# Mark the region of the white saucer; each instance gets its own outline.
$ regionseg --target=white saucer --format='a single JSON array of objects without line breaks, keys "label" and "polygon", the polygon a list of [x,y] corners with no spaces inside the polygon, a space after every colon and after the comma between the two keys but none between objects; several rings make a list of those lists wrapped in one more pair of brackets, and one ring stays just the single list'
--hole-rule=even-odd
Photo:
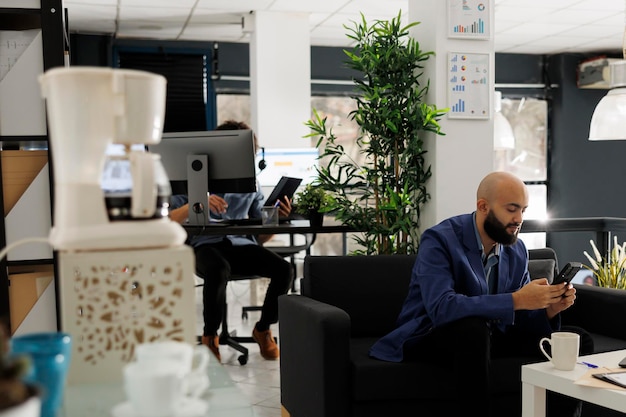
[{"label": "white saucer", "polygon": [[[178,409],[176,414],[170,417],[200,417],[205,416],[208,409],[209,404],[205,401],[193,398],[186,398]],[[112,408],[111,413],[112,417],[140,417],[140,415],[135,411],[130,402],[126,401],[117,405]]]}]

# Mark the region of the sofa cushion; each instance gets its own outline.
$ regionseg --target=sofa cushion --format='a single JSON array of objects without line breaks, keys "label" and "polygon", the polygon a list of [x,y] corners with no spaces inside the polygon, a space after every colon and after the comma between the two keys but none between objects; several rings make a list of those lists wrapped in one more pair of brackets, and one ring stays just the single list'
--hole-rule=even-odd
[{"label": "sofa cushion", "polygon": [[[369,357],[368,352],[370,347],[378,339],[374,338],[351,338],[350,353],[353,396],[355,401],[368,401],[418,399],[425,399],[429,400],[438,399],[444,400],[449,399],[451,368],[442,363],[428,360],[412,361],[407,361],[400,363],[386,362]],[[495,395],[514,393],[519,393],[521,389],[521,365],[542,360],[537,358],[512,357],[514,358],[497,358],[492,361],[492,390]]]},{"label": "sofa cushion", "polygon": [[553,281],[556,264],[555,260],[551,259],[530,259],[528,267],[529,274],[531,279],[543,278],[547,278],[550,284]]},{"label": "sofa cushion", "polygon": [[369,357],[368,352],[370,347],[378,339],[374,338],[351,338],[350,352],[353,396],[356,401],[370,401],[426,398],[431,399],[437,398],[444,399],[449,398],[449,381],[435,377],[445,372],[445,364],[436,363],[431,361],[419,362],[406,361],[401,363],[386,362]]}]

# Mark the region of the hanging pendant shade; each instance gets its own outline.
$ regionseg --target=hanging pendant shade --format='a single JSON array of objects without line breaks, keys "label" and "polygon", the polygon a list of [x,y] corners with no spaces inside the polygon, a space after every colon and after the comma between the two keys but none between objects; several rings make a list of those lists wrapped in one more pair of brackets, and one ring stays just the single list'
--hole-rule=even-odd
[{"label": "hanging pendant shade", "polygon": [[589,135],[589,140],[593,141],[598,140],[626,140],[626,60],[609,63],[610,75],[610,90],[605,97],[603,97],[596,107],[592,116]]}]

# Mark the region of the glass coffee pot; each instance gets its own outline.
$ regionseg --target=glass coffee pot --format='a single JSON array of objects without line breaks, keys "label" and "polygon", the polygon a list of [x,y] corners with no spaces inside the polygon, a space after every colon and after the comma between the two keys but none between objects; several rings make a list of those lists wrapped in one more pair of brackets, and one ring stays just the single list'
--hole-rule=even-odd
[{"label": "glass coffee pot", "polygon": [[130,147],[125,144],[118,147],[111,147],[105,160],[101,183],[108,216],[110,221],[127,220],[157,219],[167,217],[169,213],[169,199],[172,193],[169,180],[160,160],[160,155],[145,152],[143,145]]}]

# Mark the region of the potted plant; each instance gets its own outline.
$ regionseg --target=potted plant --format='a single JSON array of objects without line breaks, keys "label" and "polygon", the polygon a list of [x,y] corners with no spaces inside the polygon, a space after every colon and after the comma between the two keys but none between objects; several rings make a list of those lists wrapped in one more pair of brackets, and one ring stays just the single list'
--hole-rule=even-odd
[{"label": "potted plant", "polygon": [[586,251],[582,252],[589,261],[589,265],[584,265],[584,267],[592,272],[595,278],[597,285],[601,287],[621,289],[626,289],[626,241],[622,245],[618,244],[617,236],[614,235],[613,246],[607,255],[603,257],[599,251],[594,241],[590,239],[590,243],[593,251],[593,256]]},{"label": "potted plant", "polygon": [[348,57],[347,66],[363,74],[363,78],[355,79],[357,108],[348,115],[360,126],[360,135],[355,140],[360,153],[365,156],[365,163],[358,163],[348,155],[345,148],[326,125],[326,118],[314,110],[314,118],[305,123],[312,131],[307,137],[318,139],[315,146],[320,150],[320,163],[317,170],[319,186],[329,192],[334,198],[332,210],[340,222],[363,232],[353,237],[362,248],[357,253],[369,254],[416,253],[419,243],[419,229],[420,209],[430,198],[426,185],[431,175],[431,168],[425,161],[424,135],[428,132],[442,134],[438,120],[447,110],[423,102],[430,82],[422,80],[423,64],[434,52],[422,52],[417,41],[409,37],[409,29],[418,22],[402,27],[400,14],[390,21],[376,21],[370,26],[363,15],[347,33],[356,45],[352,51],[345,51]]},{"label": "potted plant", "polygon": [[334,201],[333,197],[329,194],[323,188],[312,183],[308,183],[300,192],[296,193],[294,200],[295,212],[309,218],[311,226],[322,226],[324,213],[328,212],[333,207]]},{"label": "potted plant", "polygon": [[23,382],[22,378],[28,370],[31,363],[26,356],[12,357],[9,355],[8,338],[3,330],[0,328],[0,417],[40,417],[41,403],[36,388]]}]

